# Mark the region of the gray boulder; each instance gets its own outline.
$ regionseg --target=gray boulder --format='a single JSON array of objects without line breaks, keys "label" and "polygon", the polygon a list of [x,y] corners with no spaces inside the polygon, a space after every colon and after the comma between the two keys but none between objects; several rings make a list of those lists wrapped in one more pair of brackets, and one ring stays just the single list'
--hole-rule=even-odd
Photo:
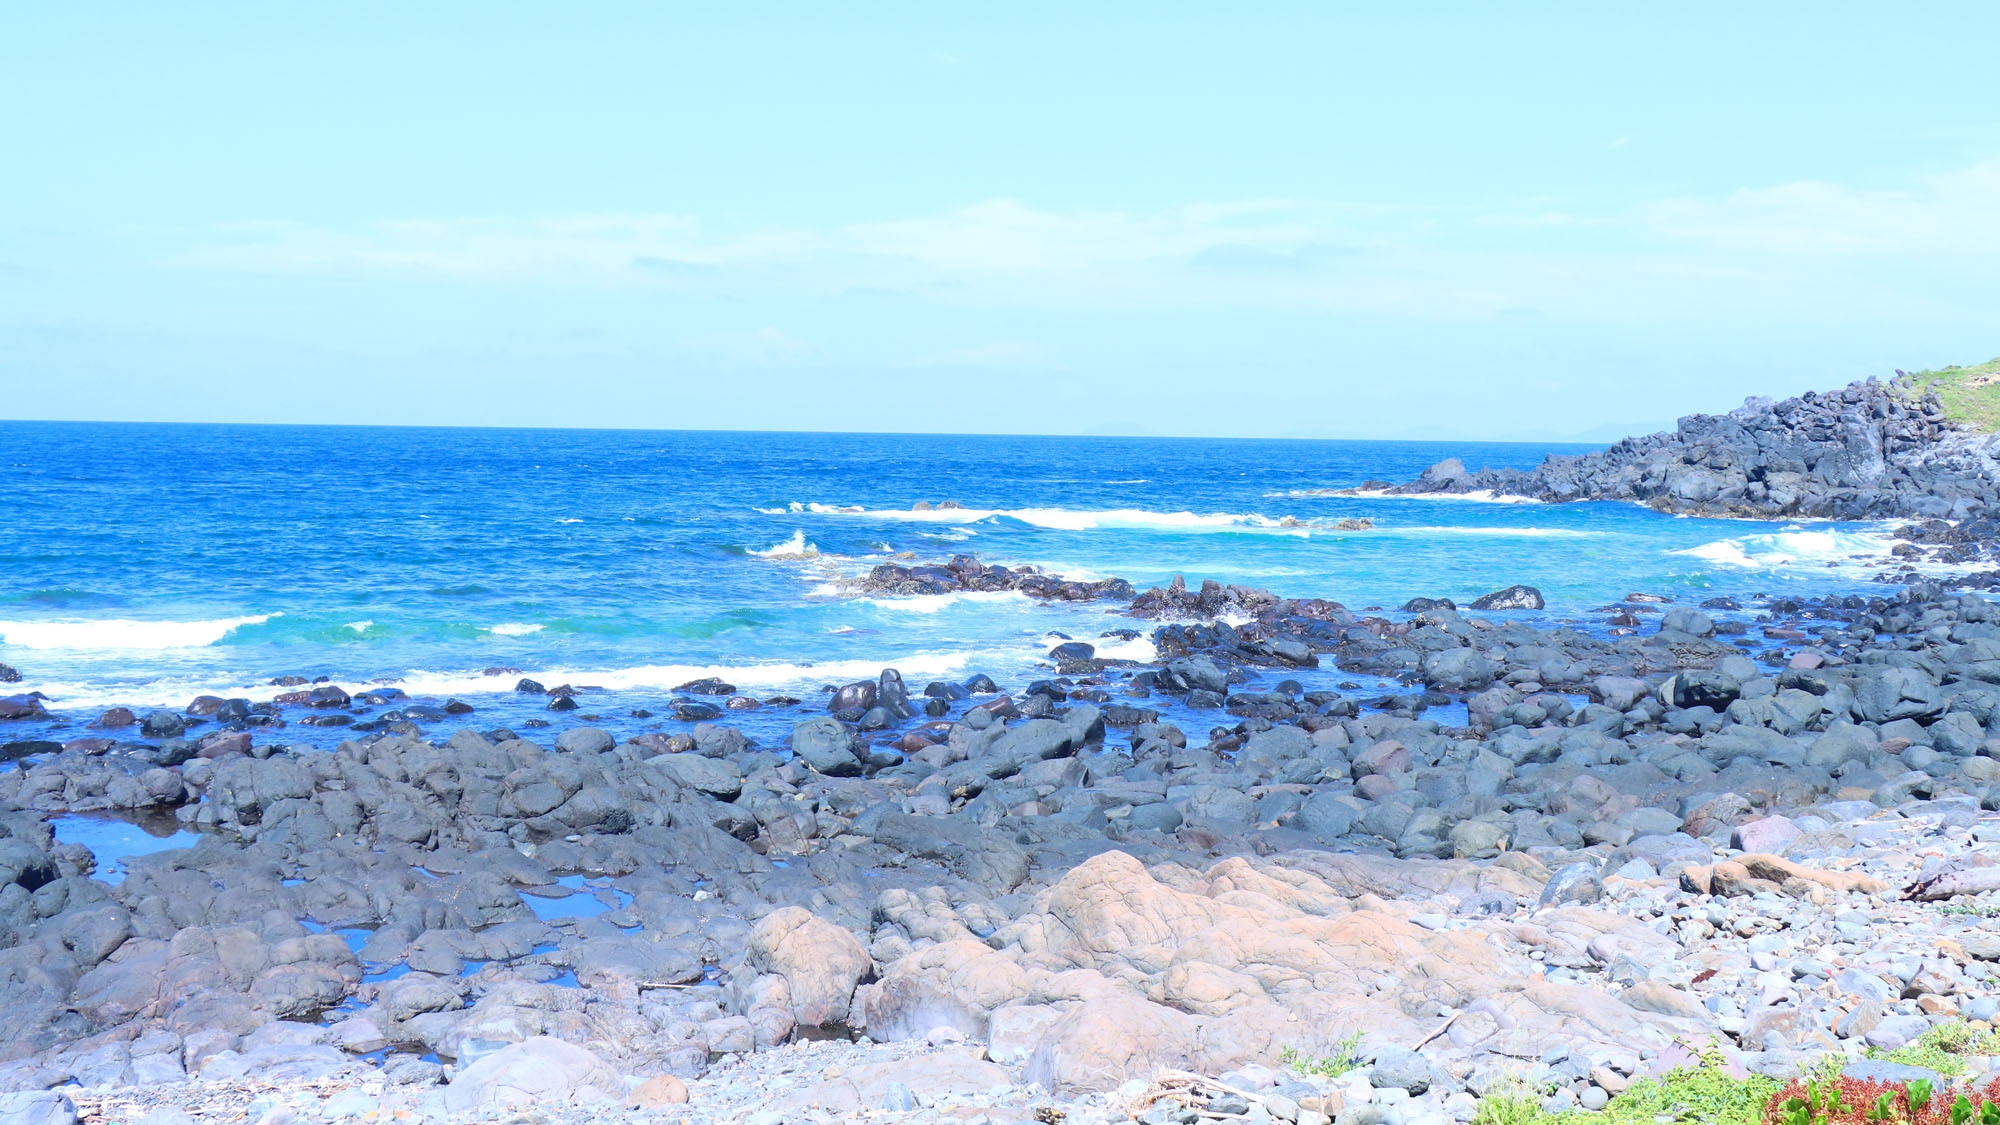
[{"label": "gray boulder", "polygon": [[74,1103],[65,1095],[56,1091],[32,1091],[0,1094],[0,1125],[75,1125],[79,1118]]},{"label": "gray boulder", "polygon": [[1484,656],[1468,648],[1452,648],[1431,653],[1423,659],[1423,672],[1427,683],[1444,690],[1453,691],[1475,691],[1483,689],[1492,682],[1497,671],[1496,666]]},{"label": "gray boulder", "polygon": [[1665,633],[1678,633],[1701,637],[1711,636],[1716,629],[1714,621],[1703,613],[1691,607],[1677,607],[1666,612],[1661,619],[1659,631]]},{"label": "gray boulder", "polygon": [[1186,683],[1191,689],[1221,693],[1227,693],[1227,673],[1206,656],[1197,655],[1171,661],[1167,664],[1167,669]]},{"label": "gray boulder", "polygon": [[792,734],[792,748],[795,756],[820,773],[827,776],[859,776],[862,772],[861,747],[856,736],[837,720],[830,717],[820,717],[796,724]]},{"label": "gray boulder", "polygon": [[1884,723],[1907,718],[1922,718],[1942,713],[1945,703],[1938,686],[1917,669],[1904,667],[1885,667],[1860,683],[1855,691],[1855,706],[1861,718],[1871,722]]},{"label": "gray boulder", "polygon": [[1299,828],[1324,841],[1332,841],[1347,835],[1353,830],[1357,813],[1355,806],[1333,793],[1321,792],[1309,797],[1295,816],[1295,823]]},{"label": "gray boulder", "polygon": [[611,750],[615,744],[615,739],[609,732],[596,728],[585,727],[567,730],[558,736],[555,743],[557,751],[575,754],[599,754]]}]

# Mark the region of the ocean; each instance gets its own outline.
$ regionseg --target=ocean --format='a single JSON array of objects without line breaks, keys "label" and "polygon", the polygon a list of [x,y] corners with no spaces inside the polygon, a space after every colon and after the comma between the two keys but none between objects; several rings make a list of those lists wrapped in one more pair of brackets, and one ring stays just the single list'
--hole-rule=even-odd
[{"label": "ocean", "polygon": [[[579,712],[619,732],[686,729],[665,715],[679,684],[713,675],[754,696],[796,695],[806,703],[730,714],[744,728],[776,740],[805,713],[825,713],[821,689],[898,668],[912,687],[984,673],[1017,690],[1052,670],[1044,654],[1064,637],[1092,641],[1104,656],[1149,657],[1151,642],[1104,635],[1153,625],[1117,615],[1118,603],[1043,604],[1014,593],[864,598],[842,584],[891,559],[942,560],[957,552],[1083,579],[1122,576],[1142,589],[1180,574],[1392,611],[1413,596],[1469,598],[1518,582],[1541,588],[1549,608],[1529,618],[1602,629],[1600,608],[1636,590],[1686,600],[1882,590],[1868,579],[1886,560],[1887,526],[1765,523],[1674,517],[1624,503],[1549,504],[1332,494],[1373,480],[1406,481],[1440,458],[1520,468],[1594,447],[1528,444],[0,422],[0,659],[24,676],[0,691],[41,691],[55,721],[8,723],[0,739],[77,738],[104,707],[182,707],[199,694],[271,700],[278,677],[325,678],[353,692],[392,685],[414,701],[469,703],[468,725],[578,722],[513,689],[520,678],[579,687]],[[331,746],[353,731],[291,723],[258,739]],[[1330,665],[1306,678],[1354,683]],[[353,713],[362,729],[393,703]],[[912,511],[919,501],[958,509]]]}]

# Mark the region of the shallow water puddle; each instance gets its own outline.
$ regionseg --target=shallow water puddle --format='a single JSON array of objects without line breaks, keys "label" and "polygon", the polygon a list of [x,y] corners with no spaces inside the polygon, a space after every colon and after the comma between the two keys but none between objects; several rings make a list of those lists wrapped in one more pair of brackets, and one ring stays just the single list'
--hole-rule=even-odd
[{"label": "shallow water puddle", "polygon": [[93,877],[110,884],[122,883],[126,873],[124,861],[130,858],[192,847],[201,838],[196,833],[175,829],[159,832],[129,821],[81,815],[57,817],[50,823],[57,843],[82,844],[92,852],[96,862]]},{"label": "shallow water puddle", "polygon": [[406,963],[400,961],[391,966],[384,967],[369,965],[370,970],[362,977],[362,983],[367,984],[381,983],[397,979],[406,975],[411,971]]},{"label": "shallow water puddle", "polygon": [[[522,892],[520,896],[542,922],[549,922],[591,917],[630,906],[634,896],[610,886],[587,887],[582,875],[572,875],[559,878],[555,884],[570,893],[557,897],[548,897],[540,893]],[[617,901],[615,907],[603,897],[607,894]]]}]

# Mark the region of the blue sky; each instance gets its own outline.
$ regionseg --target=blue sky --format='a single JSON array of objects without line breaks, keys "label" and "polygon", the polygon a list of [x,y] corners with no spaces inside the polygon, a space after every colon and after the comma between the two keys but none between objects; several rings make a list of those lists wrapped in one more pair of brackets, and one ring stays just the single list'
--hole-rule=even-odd
[{"label": "blue sky", "polygon": [[1643,13],[1593,6],[1385,6],[1045,5],[206,4],[12,6],[0,20],[0,416],[35,418],[1320,436],[1598,437],[1894,368],[1984,361],[2000,349],[2000,9],[1989,5],[1683,5]]}]

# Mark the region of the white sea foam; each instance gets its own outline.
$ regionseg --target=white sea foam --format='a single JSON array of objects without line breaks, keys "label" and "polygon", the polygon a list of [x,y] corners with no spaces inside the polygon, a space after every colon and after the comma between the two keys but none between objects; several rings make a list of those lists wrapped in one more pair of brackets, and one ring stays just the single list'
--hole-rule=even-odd
[{"label": "white sea foam", "polygon": [[371,620],[363,620],[345,624],[344,628],[350,629],[357,633],[365,633],[367,629],[373,626],[374,622]]},{"label": "white sea foam", "polygon": [[818,547],[806,539],[803,530],[795,530],[792,536],[785,541],[765,549],[749,549],[747,553],[754,556],[773,559],[796,559],[817,558],[821,555]]},{"label": "white sea foam", "polygon": [[[992,651],[954,650],[902,653],[895,656],[815,662],[738,665],[648,665],[610,669],[550,667],[523,673],[544,684],[570,683],[620,691],[646,690],[667,691],[687,681],[715,677],[745,689],[763,690],[812,687],[822,683],[874,679],[884,668],[895,667],[907,678],[946,676],[961,671],[974,661],[996,661],[1010,655]],[[398,685],[412,696],[439,697],[512,692],[514,676],[486,676],[479,673],[414,670],[402,677]],[[358,684],[349,690],[366,689]]]},{"label": "white sea foam", "polygon": [[[895,667],[910,679],[942,678],[965,673],[970,665],[999,674],[1028,667],[1034,654],[1018,649],[962,650],[902,652],[866,658],[811,662],[734,665],[667,664],[605,669],[557,666],[527,669],[520,674],[549,685],[564,683],[616,691],[667,691],[691,680],[718,677],[747,691],[811,690],[823,683],[875,679],[884,668]],[[94,710],[115,705],[180,707],[199,694],[269,700],[278,690],[261,680],[228,672],[206,675],[164,676],[141,682],[96,682],[53,679],[34,684],[50,698],[49,709],[62,713]],[[336,680],[332,683],[353,694],[390,682],[416,698],[446,698],[513,693],[517,674],[490,676],[480,672],[413,669],[400,676],[374,680]]]},{"label": "white sea foam", "polygon": [[1085,583],[1100,581],[1112,576],[1088,567],[1068,563],[1031,560],[1030,564],[1035,566],[1047,575],[1059,577],[1065,580]]},{"label": "white sea foam", "polygon": [[1874,567],[1890,559],[1894,541],[1884,530],[1868,531],[1793,526],[1773,533],[1733,537],[1673,552],[1715,564],[1748,569],[1777,569],[1803,567],[1826,569],[1828,565]]},{"label": "white sea foam", "polygon": [[545,629],[545,625],[537,623],[514,623],[510,622],[497,624],[485,629],[485,631],[497,636],[516,637],[532,635],[541,632]]},{"label": "white sea foam", "polygon": [[1520,527],[1440,526],[1420,526],[1404,528],[1379,526],[1374,530],[1391,535],[1426,535],[1507,538],[1589,538],[1602,536],[1603,532],[1558,528]]},{"label": "white sea foam", "polygon": [[236,629],[269,621],[280,613],[193,621],[111,619],[58,621],[0,621],[0,644],[38,650],[121,651],[152,651],[209,646],[220,641]]},{"label": "white sea foam", "polygon": [[1115,529],[1184,531],[1263,531],[1302,532],[1319,526],[1311,521],[1288,516],[1271,517],[1256,513],[1228,513],[1162,512],[1131,508],[1111,509],[1024,508],[1000,509],[955,508],[924,510],[877,509],[809,504],[804,510],[817,514],[844,515],[891,522],[965,524],[1002,517],[1049,530],[1080,531]]},{"label": "white sea foam", "polygon": [[1151,662],[1158,656],[1157,649],[1152,640],[1143,635],[1129,640],[1114,638],[1102,638],[1089,641],[1095,646],[1095,656],[1105,659],[1124,659],[1142,662]]},{"label": "white sea foam", "polygon": [[858,599],[859,604],[870,605],[880,609],[923,614],[934,614],[954,605],[972,604],[1027,603],[1032,599],[1019,591],[1006,590],[1002,591],[955,591],[942,594],[895,597],[875,597]]},{"label": "white sea foam", "polygon": [[1340,489],[1308,489],[1266,494],[1267,498],[1335,497],[1369,499],[1460,501],[1505,504],[1538,504],[1543,502],[1535,498],[1495,493],[1490,490],[1478,490],[1461,493],[1423,493],[1395,494],[1380,490]]}]

